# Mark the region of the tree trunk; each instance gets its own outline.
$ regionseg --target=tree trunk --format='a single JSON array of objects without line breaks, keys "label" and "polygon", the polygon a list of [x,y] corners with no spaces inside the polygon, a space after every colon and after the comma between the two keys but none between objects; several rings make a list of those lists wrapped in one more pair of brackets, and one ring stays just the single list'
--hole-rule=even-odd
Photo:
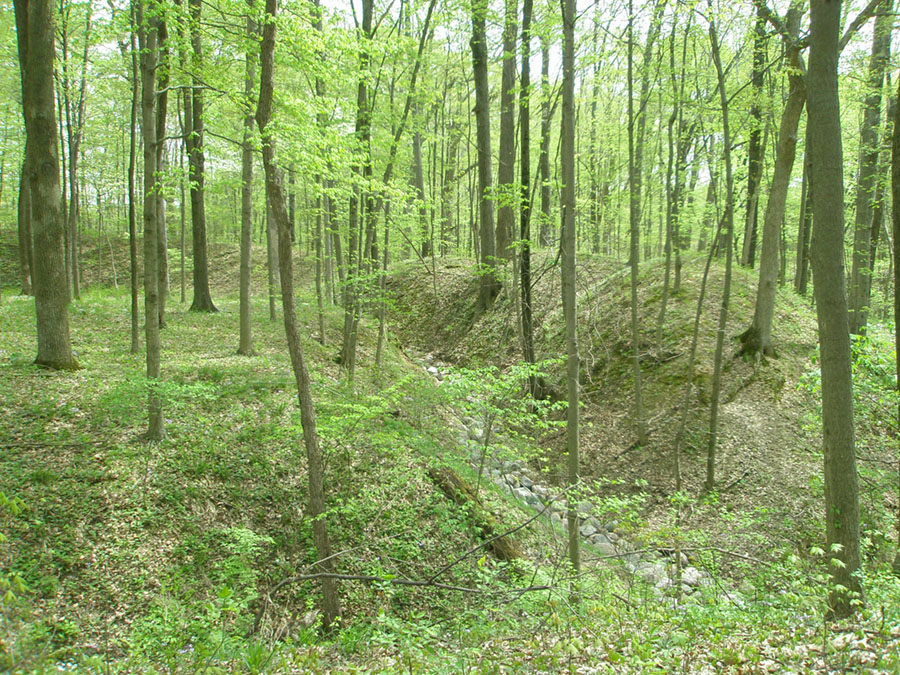
[{"label": "tree trunk", "polygon": [[[253,180],[253,132],[254,120],[252,105],[255,90],[256,68],[256,57],[252,50],[248,48],[245,58],[245,88],[246,110],[244,116],[244,133],[242,147],[242,155],[241,212],[239,306],[240,315],[239,319],[240,329],[238,354],[249,356],[254,354],[251,314],[252,229],[253,206],[252,202]],[[246,28],[248,39],[252,42],[257,38],[258,28],[253,16],[255,0],[247,0],[248,12]]]},{"label": "tree trunk", "polygon": [[14,5],[22,90],[22,104],[26,133],[26,174],[21,178],[29,182],[28,190],[33,248],[39,254],[33,256],[31,269],[36,313],[38,351],[35,364],[52,369],[74,370],[80,367],[73,355],[70,342],[63,228],[63,216],[61,212],[58,143],[54,105],[53,61],[54,53],[53,11],[49,0],[16,1]]},{"label": "tree trunk", "polygon": [[[562,186],[561,199],[562,219],[561,242],[561,274],[562,296],[566,329],[567,357],[567,426],[568,486],[574,490],[580,481],[579,400],[579,361],[577,331],[576,281],[576,234],[575,211],[576,206],[575,183],[575,128],[574,91],[575,49],[574,37],[575,25],[575,0],[563,0],[563,76],[561,138]],[[577,505],[577,493],[573,492],[569,496],[568,522],[568,548],[573,577],[577,579],[581,569],[580,550],[581,546]],[[570,586],[573,599],[578,599],[577,581]]]},{"label": "tree trunk", "polygon": [[733,200],[734,196],[728,102],[724,71],[721,61],[715,21],[710,21],[709,32],[712,55],[716,70],[722,114],[722,139],[724,154],[726,178],[726,198],[724,220],[724,234],[723,251],[725,258],[725,275],[717,331],[711,398],[710,424],[707,448],[707,464],[704,491],[709,493],[715,486],[715,461],[718,427],[718,412],[721,387],[725,331],[729,309],[733,251]]},{"label": "tree trunk", "polygon": [[870,277],[871,235],[874,209],[876,204],[876,185],[879,180],[878,170],[880,150],[879,132],[883,85],[886,66],[890,58],[891,40],[894,15],[892,9],[894,0],[883,0],[876,10],[876,14],[866,88],[863,117],[860,133],[859,176],[857,184],[853,250],[849,290],[849,329],[852,334],[859,335],[865,333],[870,297]]},{"label": "tree trunk", "polygon": [[804,66],[795,42],[799,29],[800,16],[798,11],[792,7],[785,22],[793,41],[786,45],[790,90],[782,115],[776,147],[776,155],[771,186],[764,219],[763,236],[755,310],[751,325],[741,336],[741,354],[761,354],[774,357],[775,352],[771,334],[779,272],[779,249],[788,191],[795,158],[798,128],[807,93],[803,74]]},{"label": "tree trunk", "polygon": [[[164,20],[160,20],[158,31],[158,46],[160,58],[157,68],[158,76],[156,110],[156,136],[158,140],[156,148],[156,167],[161,176],[165,174],[167,157],[166,148],[166,127],[170,62],[167,26]],[[165,311],[169,288],[168,247],[166,217],[166,203],[163,180],[159,180],[156,187],[157,245],[159,316],[159,325],[161,329],[166,327]]]},{"label": "tree trunk", "polygon": [[208,265],[207,230],[205,214],[204,167],[205,163],[204,144],[204,127],[203,86],[198,76],[202,68],[202,48],[200,26],[202,0],[189,0],[190,16],[190,39],[192,50],[192,87],[185,91],[185,122],[188,132],[189,165],[192,226],[193,272],[193,288],[194,294],[190,311],[207,312],[218,312],[212,300],[209,286]]},{"label": "tree trunk", "polygon": [[515,187],[515,111],[517,8],[517,0],[504,0],[505,8],[503,39],[502,75],[500,97],[500,125],[498,167],[498,191],[500,195],[500,202],[497,213],[496,247],[497,257],[507,261],[511,260],[514,251],[510,248],[515,223],[514,195],[518,192]]},{"label": "tree trunk", "polygon": [[488,57],[486,39],[486,16],[488,9],[487,0],[472,0],[471,6],[473,31],[470,45],[472,53],[475,91],[475,113],[478,159],[478,198],[480,218],[480,247],[481,279],[475,313],[476,318],[491,307],[500,290],[500,283],[495,274],[495,247],[493,199],[491,193],[492,182],[488,69]]},{"label": "tree trunk", "polygon": [[549,248],[551,241],[551,195],[549,154],[552,116],[553,115],[550,98],[551,91],[549,77],[549,68],[550,54],[548,41],[542,35],[541,40],[541,61],[542,65],[541,78],[541,118],[539,160],[540,192],[541,198],[539,240],[541,246]]},{"label": "tree trunk", "polygon": [[812,0],[808,84],[809,104],[808,111],[811,147],[811,178],[815,199],[811,262],[815,279],[814,288],[819,329],[822,405],[827,556],[835,562],[828,565],[832,582],[829,600],[829,615],[839,618],[851,615],[862,600],[862,586],[856,573],[860,568],[858,488],[855,452],[849,325],[843,259],[843,159],[838,91],[838,65],[841,4],[832,0]]},{"label": "tree trunk", "polygon": [[757,239],[757,229],[760,183],[764,150],[762,143],[762,107],[761,103],[764,71],[766,67],[766,35],[765,0],[753,0],[756,7],[756,16],[754,28],[753,61],[751,78],[752,100],[750,111],[751,122],[748,151],[748,178],[747,201],[741,265],[754,267]]},{"label": "tree trunk", "polygon": [[[21,290],[21,295],[31,295],[33,291],[33,253],[31,227],[31,218],[32,214],[30,192],[30,173],[27,167],[27,160],[23,160],[20,176],[17,203],[17,223],[19,271]],[[26,158],[27,156],[27,139],[26,141]]]},{"label": "tree trunk", "polygon": [[809,244],[811,237],[812,212],[810,196],[811,195],[809,179],[809,137],[807,132],[804,154],[801,188],[801,200],[798,227],[795,274],[794,281],[795,291],[800,295],[807,295]]},{"label": "tree trunk", "polygon": [[[637,144],[635,138],[635,121],[633,86],[633,2],[629,0],[627,77],[628,113],[629,176],[630,268],[630,284],[632,369],[634,404],[633,416],[638,445],[646,444],[646,427],[644,419],[640,359],[640,341],[637,288],[638,284],[640,249],[641,152],[644,123],[647,114],[641,114]],[[643,66],[645,70],[641,92],[642,96],[639,102],[643,103],[646,92],[644,84],[649,85],[649,59],[652,48],[651,36],[653,29],[651,25]]]},{"label": "tree trunk", "polygon": [[[261,83],[256,121],[263,139],[263,155],[267,200],[271,205],[278,229],[279,251],[279,263],[281,271],[283,315],[289,351],[297,387],[303,433],[307,456],[309,481],[309,517],[312,525],[319,570],[329,574],[334,568],[327,525],[324,486],[324,465],[316,428],[316,417],[309,376],[306,367],[297,325],[294,300],[290,225],[280,178],[277,174],[274,151],[274,139],[267,129],[272,107],[275,35],[276,0],[265,0],[268,19],[264,24],[261,48]],[[321,579],[322,593],[323,626],[328,631],[340,614],[340,606],[335,579],[326,577]]]},{"label": "tree trunk", "polygon": [[140,51],[142,128],[144,139],[143,156],[144,168],[143,179],[144,183],[143,208],[144,238],[143,244],[144,266],[146,364],[148,383],[148,430],[146,435],[147,441],[159,441],[165,437],[165,431],[161,397],[157,383],[161,375],[158,287],[157,204],[155,192],[157,188],[157,143],[155,107],[157,98],[156,81],[158,62],[158,46],[159,6],[157,2],[139,2],[138,7],[138,32]]},{"label": "tree trunk", "polygon": [[128,224],[129,242],[130,284],[131,354],[137,354],[140,348],[139,333],[139,287],[138,270],[136,184],[137,140],[137,117],[140,106],[140,76],[136,38],[137,29],[134,2],[131,7],[130,64],[130,77],[132,92],[129,133],[128,198]]},{"label": "tree trunk", "polygon": [[[891,167],[892,227],[892,239],[894,296],[893,311],[895,326],[900,325],[900,295],[897,291],[900,287],[900,267],[897,263],[900,259],[900,82],[898,82],[898,95],[893,108],[893,121]],[[900,506],[898,506],[898,546],[892,566],[892,571],[896,576],[900,576]],[[900,354],[900,331],[895,330],[895,354]],[[900,389],[900,358],[896,358],[896,364],[898,389]],[[898,400],[898,422],[900,422],[900,400]],[[900,469],[900,453],[898,453],[898,469]],[[900,484],[898,484],[898,494],[900,494]],[[900,470],[898,470],[898,479],[900,479]]]}]

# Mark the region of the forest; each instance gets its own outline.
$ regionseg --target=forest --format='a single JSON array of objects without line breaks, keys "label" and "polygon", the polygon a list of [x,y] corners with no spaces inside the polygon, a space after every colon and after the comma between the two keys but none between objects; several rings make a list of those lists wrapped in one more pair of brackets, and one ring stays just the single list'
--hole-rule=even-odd
[{"label": "forest", "polygon": [[900,62],[892,50],[897,13],[891,0],[176,0],[0,0],[0,673],[900,673],[900,294]]}]

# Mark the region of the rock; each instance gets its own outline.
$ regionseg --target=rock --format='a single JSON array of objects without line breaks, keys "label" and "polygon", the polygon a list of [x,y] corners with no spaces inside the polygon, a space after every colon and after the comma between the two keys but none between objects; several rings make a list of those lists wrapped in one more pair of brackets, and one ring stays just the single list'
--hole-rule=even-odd
[{"label": "rock", "polygon": [[576,505],[576,510],[579,515],[589,515],[592,511],[592,505],[588,502],[581,502]]},{"label": "rock", "polygon": [[523,471],[524,467],[521,462],[517,461],[510,461],[507,465],[508,470],[512,472],[519,472]]},{"label": "rock", "polygon": [[525,487],[535,492],[534,488],[534,484],[532,480],[528,476],[524,474],[520,476],[520,484]]},{"label": "rock", "polygon": [[663,579],[667,577],[666,573],[665,564],[658,563],[641,563],[635,566],[635,575],[647,583],[655,586],[659,584]]},{"label": "rock", "polygon": [[619,537],[616,533],[609,531],[607,531],[607,535],[606,535],[608,539],[611,543],[615,543],[619,541]]},{"label": "rock", "polygon": [[614,532],[618,526],[618,521],[611,521],[607,523],[606,523],[604,527],[609,532]]},{"label": "rock", "polygon": [[444,374],[440,371],[434,374],[434,375],[439,382],[442,382],[444,379]]},{"label": "rock", "polygon": [[562,519],[561,515],[557,512],[552,512],[550,516],[551,523],[557,525],[561,525],[562,523]]},{"label": "rock", "polygon": [[480,441],[483,439],[484,435],[483,429],[477,427],[473,427],[469,429],[468,435],[470,439]]},{"label": "rock", "polygon": [[597,528],[593,526],[590,522],[586,522],[581,525],[579,532],[580,532],[581,536],[587,538],[597,533]]},{"label": "rock", "polygon": [[[607,542],[600,541],[596,542],[590,542],[595,544],[596,549],[599,555],[606,557],[607,556],[616,556],[618,552],[615,547],[611,544]],[[593,540],[594,536],[590,538]]]},{"label": "rock", "polygon": [[433,376],[437,376],[439,373],[438,369],[434,366],[430,366],[426,369],[428,373]]},{"label": "rock", "polygon": [[470,428],[474,425],[475,421],[473,417],[469,416],[464,416],[461,421],[464,427],[469,428]]},{"label": "rock", "polygon": [[513,490],[514,496],[520,501],[530,506],[535,506],[540,504],[540,501],[536,495],[526,488],[518,487]]},{"label": "rock", "polygon": [[590,537],[591,543],[598,545],[602,543],[612,545],[612,543],[606,534],[601,531],[599,531]]},{"label": "rock", "polygon": [[539,484],[535,484],[531,487],[532,491],[542,498],[546,498],[549,494],[549,490],[545,487]]},{"label": "rock", "polygon": [[429,353],[424,356],[424,361],[429,364],[433,363],[434,359],[434,358],[433,354]]},{"label": "rock", "polygon": [[703,577],[700,570],[692,566],[682,569],[682,582],[692,587],[699,586]]}]

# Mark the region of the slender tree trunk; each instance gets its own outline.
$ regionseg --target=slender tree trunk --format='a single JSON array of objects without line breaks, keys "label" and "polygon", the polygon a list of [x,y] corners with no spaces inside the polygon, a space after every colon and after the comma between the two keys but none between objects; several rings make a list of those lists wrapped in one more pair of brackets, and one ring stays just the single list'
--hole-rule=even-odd
[{"label": "slender tree trunk", "polygon": [[130,283],[131,354],[138,354],[140,349],[139,326],[139,280],[138,275],[136,167],[137,159],[137,117],[140,106],[140,75],[136,37],[137,27],[134,3],[132,3],[131,12],[130,51],[128,55],[130,59],[130,75],[132,94],[129,128],[128,202],[128,216]]},{"label": "slender tree trunk", "polygon": [[22,91],[22,104],[26,133],[26,152],[24,180],[28,180],[31,232],[35,252],[31,267],[36,310],[38,351],[35,364],[52,369],[71,370],[79,368],[71,348],[68,313],[68,295],[65,274],[64,227],[60,196],[59,149],[54,108],[53,60],[54,56],[53,10],[49,0],[15,1],[14,6]]},{"label": "slender tree trunk", "polygon": [[[253,206],[252,202],[253,182],[253,132],[254,120],[252,105],[255,91],[256,67],[256,56],[249,47],[245,57],[245,96],[244,133],[242,147],[241,217],[239,302],[240,312],[240,329],[238,355],[254,355],[251,313],[252,226]],[[254,0],[247,0],[248,10],[246,29],[248,38],[251,42],[256,39],[258,28],[254,19]]]},{"label": "slender tree trunk", "polygon": [[[893,314],[895,326],[900,325],[900,295],[897,291],[900,287],[900,266],[896,265],[900,258],[900,82],[898,82],[898,94],[893,109],[893,122],[891,164],[892,232],[893,273],[894,291]],[[893,561],[892,568],[893,574],[900,577],[900,505],[898,505],[898,547]],[[900,354],[900,331],[895,330],[895,354]],[[896,358],[896,363],[898,390],[900,390],[900,358]],[[900,482],[900,452],[898,452],[898,482]],[[900,399],[898,399],[898,423],[900,423]],[[900,495],[900,484],[898,484],[898,495]]]},{"label": "slender tree trunk", "polygon": [[[521,320],[523,357],[526,362],[533,365],[536,361],[534,345],[533,326],[531,264],[531,235],[530,222],[531,210],[530,187],[531,174],[530,159],[530,107],[531,87],[530,76],[531,34],[531,23],[533,7],[533,0],[523,0],[523,9],[521,45],[521,73],[519,110],[520,152],[520,266]],[[536,376],[529,375],[529,393],[534,398],[543,398],[543,387]]]},{"label": "slender tree trunk", "polygon": [[[27,159],[21,165],[17,203],[17,227],[18,241],[19,273],[21,289],[21,295],[31,295],[33,291],[32,281],[34,268],[33,263],[31,225],[31,218],[32,214],[30,192],[30,172],[27,170]],[[27,158],[27,139],[26,141],[26,158]]]},{"label": "slender tree trunk", "polygon": [[[170,80],[170,56],[167,26],[165,21],[161,19],[158,29],[158,46],[160,58],[157,67],[156,134],[158,140],[156,148],[156,166],[159,173],[164,176],[166,169],[166,124],[168,105],[168,88]],[[168,243],[166,217],[166,203],[163,180],[159,179],[156,184],[157,250],[158,278],[158,309],[160,329],[166,328],[165,311],[169,288]]]},{"label": "slender tree trunk", "polygon": [[274,322],[277,320],[276,301],[277,289],[279,285],[278,273],[279,267],[278,251],[277,226],[273,217],[271,204],[267,204],[265,219],[267,258],[267,270],[269,317],[270,321]]},{"label": "slender tree trunk", "polygon": [[766,36],[765,0],[753,0],[756,7],[756,16],[754,28],[753,63],[751,78],[752,100],[750,111],[751,125],[749,137],[747,207],[744,229],[743,248],[741,258],[741,265],[754,267],[757,238],[758,207],[764,148],[762,144],[762,107],[761,103],[764,71],[766,66]]},{"label": "slender tree trunk", "polygon": [[[779,249],[787,197],[795,156],[798,128],[807,93],[803,74],[804,66],[797,47],[792,43],[787,46],[787,53],[790,90],[781,119],[771,186],[765,214],[757,293],[754,317],[750,327],[741,335],[741,354],[761,354],[774,357],[775,351],[771,335],[779,271]],[[799,31],[800,12],[792,7],[786,22],[789,32],[795,39]]]},{"label": "slender tree trunk", "polygon": [[[308,467],[309,483],[309,515],[312,525],[319,570],[329,574],[334,568],[327,525],[324,486],[324,463],[318,441],[315,409],[297,325],[294,301],[290,225],[280,178],[277,174],[274,152],[274,139],[267,128],[272,112],[276,0],[266,0],[266,11],[268,18],[264,25],[261,47],[261,83],[256,120],[263,139],[263,155],[267,200],[271,204],[278,227],[279,259],[281,270],[283,315],[291,361],[296,381]],[[328,631],[340,614],[340,606],[335,579],[325,576],[321,579],[323,622],[324,628]]]},{"label": "slender tree trunk", "polygon": [[829,600],[829,614],[837,618],[852,615],[862,598],[862,586],[856,573],[860,568],[858,488],[855,454],[849,325],[843,259],[843,160],[837,74],[841,4],[832,0],[812,0],[809,72],[808,76],[811,173],[815,202],[811,262],[815,279],[814,290],[818,318],[821,361],[823,440],[827,555],[834,563],[828,565],[833,584]]},{"label": "slender tree trunk", "polygon": [[[573,577],[577,578],[581,570],[580,550],[581,546],[577,505],[577,487],[580,481],[579,400],[579,361],[577,331],[576,275],[575,170],[575,121],[574,96],[575,45],[574,41],[575,21],[575,0],[563,0],[563,78],[561,140],[562,178],[561,206],[562,210],[561,263],[562,295],[566,328],[567,356],[567,429],[568,485],[573,491],[569,496],[568,522],[569,556]],[[577,581],[570,587],[573,598],[578,599]]]},{"label": "slender tree trunk", "polygon": [[500,194],[500,204],[497,210],[496,249],[497,257],[507,261],[511,260],[514,251],[510,248],[514,229],[515,211],[513,207],[515,190],[515,110],[517,10],[518,0],[504,0],[505,10],[502,41],[503,45],[502,74],[500,97],[500,125],[497,186]]},{"label": "slender tree trunk", "polygon": [[476,318],[491,307],[500,290],[500,283],[495,274],[495,256],[494,211],[491,193],[492,180],[490,126],[490,101],[488,81],[488,58],[486,38],[486,28],[487,0],[472,0],[471,6],[473,30],[470,44],[472,53],[475,90],[475,113],[478,159],[478,197],[480,217],[480,249],[481,277],[478,299],[475,310]]},{"label": "slender tree trunk", "polygon": [[192,50],[192,88],[185,91],[185,111],[186,125],[189,129],[189,162],[192,226],[193,270],[193,288],[194,294],[190,311],[207,312],[218,311],[212,300],[209,285],[207,235],[204,182],[205,182],[204,111],[203,86],[198,76],[203,66],[200,27],[202,0],[188,0],[190,11],[190,39]]},{"label": "slender tree trunk", "polygon": [[148,430],[146,435],[147,441],[159,441],[165,437],[164,417],[162,411],[162,400],[158,386],[161,370],[159,318],[157,223],[157,157],[156,144],[162,140],[157,138],[155,109],[157,97],[156,80],[158,61],[158,28],[160,20],[157,14],[160,10],[158,2],[139,2],[137,22],[140,51],[142,128],[144,140],[143,156],[144,168],[143,222],[144,226],[143,254],[144,260],[146,368],[148,381]]},{"label": "slender tree trunk", "polygon": [[551,240],[551,203],[550,162],[549,158],[552,112],[550,97],[551,93],[549,75],[550,50],[548,41],[541,35],[541,61],[542,65],[541,78],[541,118],[539,160],[540,190],[541,200],[539,241],[541,246],[549,248]]},{"label": "slender tree trunk", "polygon": [[731,139],[729,121],[728,99],[724,71],[721,60],[716,26],[714,21],[710,21],[709,32],[712,55],[716,70],[722,113],[722,140],[724,153],[726,180],[726,198],[724,220],[724,235],[725,275],[717,331],[711,399],[710,425],[707,448],[707,464],[704,491],[709,492],[713,490],[715,483],[715,461],[718,430],[718,416],[724,354],[724,341],[729,308],[733,253],[733,197],[734,193],[731,152]]},{"label": "slender tree trunk", "polygon": [[891,37],[893,26],[893,0],[883,0],[876,10],[876,15],[868,73],[862,125],[860,131],[859,177],[857,182],[853,253],[849,290],[849,327],[852,334],[860,335],[865,333],[870,299],[870,265],[873,215],[876,205],[876,191],[879,180],[878,164],[881,150],[879,135],[883,82],[887,63],[890,59]]},{"label": "slender tree trunk", "polygon": [[794,284],[795,291],[800,295],[806,295],[809,246],[811,232],[812,212],[809,197],[810,193],[808,172],[809,166],[808,157],[809,147],[808,134],[804,151],[803,170],[801,186],[801,197],[800,212],[798,222],[798,228]]},{"label": "slender tree trunk", "polygon": [[[634,403],[634,423],[639,445],[646,445],[647,438],[644,417],[640,359],[640,336],[638,306],[638,283],[640,248],[641,150],[643,133],[639,132],[639,140],[636,148],[635,135],[635,121],[633,86],[633,21],[634,17],[632,0],[629,0],[628,47],[628,87],[629,192],[630,238],[630,256],[629,261],[630,271],[631,313],[632,368]],[[645,71],[649,66],[649,58],[651,47],[649,34],[644,63]],[[648,72],[643,82],[650,82]],[[641,103],[645,93],[643,85]],[[642,119],[646,119],[646,114],[641,114]]]}]

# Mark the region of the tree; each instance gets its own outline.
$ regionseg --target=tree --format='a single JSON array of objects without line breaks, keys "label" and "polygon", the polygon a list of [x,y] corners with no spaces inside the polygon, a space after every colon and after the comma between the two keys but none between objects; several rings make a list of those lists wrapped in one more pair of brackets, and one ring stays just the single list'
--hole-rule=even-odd
[{"label": "tree", "polygon": [[240,315],[239,320],[240,328],[238,355],[254,355],[251,318],[251,269],[253,214],[252,194],[253,182],[253,128],[255,123],[252,103],[254,94],[256,74],[256,56],[254,47],[258,28],[253,17],[254,0],[247,0],[248,10],[246,31],[248,44],[245,56],[245,74],[244,103],[246,107],[243,121],[244,133],[241,151],[241,206],[239,307]]},{"label": "tree", "polygon": [[[774,357],[774,348],[771,335],[779,270],[779,249],[788,191],[795,157],[799,122],[806,99],[805,66],[801,57],[799,39],[800,11],[795,5],[789,9],[784,26],[785,60],[789,86],[789,93],[781,118],[772,181],[764,219],[762,249],[760,259],[757,296],[752,324],[741,336],[741,354],[760,354]],[[745,264],[752,264],[752,252]]]},{"label": "tree", "polygon": [[159,441],[165,437],[164,417],[162,411],[162,399],[157,384],[161,374],[159,310],[157,219],[158,201],[155,194],[158,186],[157,157],[157,144],[160,140],[156,134],[156,106],[157,96],[156,81],[158,62],[158,30],[161,19],[159,15],[161,8],[155,0],[138,3],[137,25],[140,54],[142,127],[144,140],[143,154],[144,174],[143,216],[144,232],[143,250],[144,262],[146,369],[148,381],[148,430],[146,435],[147,441]]},{"label": "tree", "polygon": [[850,332],[857,335],[864,334],[867,322],[871,285],[870,260],[874,257],[872,232],[873,226],[873,214],[878,203],[879,161],[881,150],[879,136],[883,85],[886,66],[890,58],[891,38],[893,27],[893,0],[882,0],[876,13],[868,71],[862,124],[860,130],[860,144],[852,261],[849,290],[849,322]]},{"label": "tree", "polygon": [[726,260],[722,296],[718,321],[711,398],[710,424],[707,445],[707,466],[704,491],[709,493],[715,486],[715,458],[718,430],[718,412],[721,389],[723,363],[724,339],[729,309],[733,251],[733,206],[734,196],[728,100],[724,69],[722,64],[716,22],[710,17],[709,26],[709,36],[713,60],[716,72],[722,117],[722,139],[726,178],[726,198],[724,218],[724,238],[722,245]]},{"label": "tree", "polygon": [[819,332],[822,405],[826,532],[832,582],[829,600],[829,614],[837,618],[849,616],[862,599],[862,587],[857,573],[860,567],[858,487],[855,453],[849,324],[843,260],[843,157],[837,71],[841,6],[836,0],[811,0],[810,50],[808,80],[808,110],[811,146],[811,179],[814,192],[813,232],[811,246],[811,259]]},{"label": "tree", "polygon": [[31,262],[32,281],[35,299],[38,350],[35,364],[59,370],[76,370],[79,365],[73,354],[70,340],[68,310],[68,292],[65,274],[63,219],[61,211],[57,123],[54,106],[54,88],[53,69],[55,50],[52,7],[49,0],[17,0],[14,4],[22,93],[22,107],[26,131],[25,168],[21,180],[29,182],[27,188],[31,236],[36,254]]},{"label": "tree", "polygon": [[490,119],[490,99],[488,81],[488,60],[486,38],[486,16],[488,7],[486,0],[471,0],[472,35],[470,43],[472,54],[475,94],[475,113],[478,160],[478,188],[476,197],[479,205],[480,227],[480,252],[481,274],[479,292],[475,310],[475,318],[490,308],[501,288],[495,272],[496,260],[493,201],[490,194],[492,185]]},{"label": "tree", "polygon": [[513,207],[515,190],[515,94],[516,36],[517,0],[504,0],[505,7],[503,37],[502,78],[500,96],[500,126],[497,185],[500,196],[500,202],[497,212],[496,247],[497,257],[509,261],[514,253],[510,247],[514,229],[515,211]]},{"label": "tree", "polygon": [[[562,186],[561,199],[562,223],[560,253],[562,258],[561,267],[562,296],[566,329],[567,359],[567,403],[566,446],[568,458],[568,482],[570,489],[576,488],[580,480],[579,417],[580,396],[579,391],[579,361],[577,332],[576,279],[576,238],[575,215],[576,202],[575,185],[575,116],[574,93],[575,65],[575,0],[563,0],[562,10],[563,28],[563,74],[561,130]],[[575,578],[580,572],[580,539],[578,513],[576,507],[576,496],[573,492],[570,496],[568,514],[569,556]]]},{"label": "tree", "polygon": [[[333,563],[325,513],[324,479],[324,466],[317,433],[315,408],[297,325],[293,287],[292,252],[290,237],[290,222],[285,203],[282,184],[275,161],[274,137],[268,127],[271,117],[274,86],[274,52],[276,36],[275,20],[277,0],[266,0],[266,20],[262,31],[261,54],[261,81],[256,119],[262,140],[263,158],[267,199],[271,205],[278,230],[279,260],[284,321],[292,367],[295,376],[309,473],[309,514],[312,525],[319,568],[327,574],[333,571]],[[335,579],[325,576],[321,579],[323,620],[325,629],[330,628],[341,613]]]},{"label": "tree", "polygon": [[202,0],[189,0],[189,30],[191,50],[191,87],[184,91],[185,123],[185,137],[188,154],[189,166],[192,227],[193,269],[193,299],[190,310],[201,312],[217,312],[213,303],[209,287],[207,233],[205,203],[204,107],[203,90],[200,74],[203,65],[200,26]]}]

